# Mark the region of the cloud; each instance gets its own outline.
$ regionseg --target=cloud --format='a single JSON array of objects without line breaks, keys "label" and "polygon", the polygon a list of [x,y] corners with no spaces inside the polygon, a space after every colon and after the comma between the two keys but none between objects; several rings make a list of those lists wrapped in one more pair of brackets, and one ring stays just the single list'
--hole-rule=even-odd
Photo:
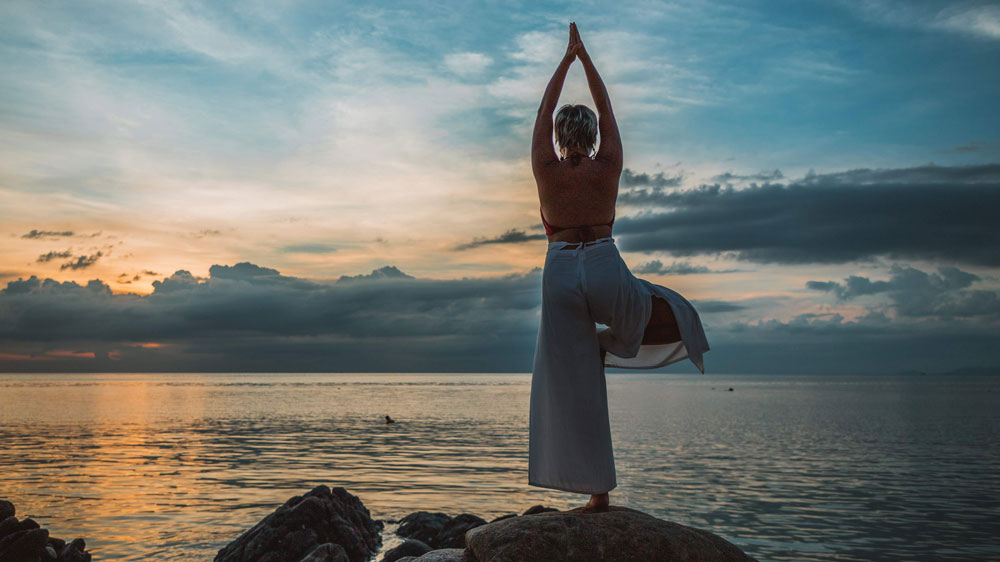
[{"label": "cloud", "polygon": [[20,237],[24,239],[39,239],[48,238],[69,237],[74,235],[74,231],[53,231],[33,229]]},{"label": "cloud", "polygon": [[726,183],[752,181],[762,181],[767,182],[784,178],[785,177],[780,170],[776,169],[772,171],[764,171],[753,174],[744,175],[734,174],[730,172],[726,172],[712,177],[712,181]]},{"label": "cloud", "polygon": [[831,281],[807,281],[807,289],[833,293],[839,301],[848,301],[864,296],[884,294],[888,296],[891,308],[902,317],[919,318],[931,317],[944,318],[979,317],[1000,317],[1000,293],[993,291],[967,289],[974,283],[982,279],[977,275],[954,267],[939,267],[937,273],[928,273],[909,266],[894,265],[890,269],[890,280],[873,280],[866,277],[852,276],[845,279],[843,283]]},{"label": "cloud", "polygon": [[694,265],[686,261],[675,261],[669,265],[665,265],[659,260],[652,260],[652,261],[642,264],[633,269],[633,273],[640,274],[681,275],[697,274],[718,273],[730,273],[737,272],[740,270],[714,270],[704,266]]},{"label": "cloud", "polygon": [[920,3],[883,0],[868,0],[864,2],[849,2],[844,5],[857,10],[864,17],[890,25],[952,32],[979,39],[994,40],[1000,39],[1000,7],[993,4],[967,0],[939,3]]},{"label": "cloud", "polygon": [[965,145],[961,145],[946,149],[937,150],[938,153],[966,153],[979,152],[994,147],[1000,146],[1000,143],[992,142],[971,141]]},{"label": "cloud", "polygon": [[61,263],[60,270],[72,269],[73,270],[84,269],[89,267],[96,263],[103,254],[100,250],[95,253],[96,254],[76,256],[76,259],[62,264]]},{"label": "cloud", "polygon": [[[0,349],[10,353],[37,353],[55,349],[118,352],[128,359],[123,368],[151,365],[156,370],[199,365],[212,369],[231,369],[235,365],[256,370],[405,371],[461,370],[522,371],[530,368],[540,302],[540,271],[481,279],[436,280],[414,278],[391,266],[329,284],[283,275],[273,269],[245,262],[230,266],[214,265],[205,279],[182,270],[155,282],[152,294],[112,294],[107,285],[95,279],[84,285],[34,277],[9,282],[0,294],[4,322],[0,323]],[[156,342],[160,347],[135,348],[142,342]]]},{"label": "cloud", "polygon": [[627,167],[623,171],[620,179],[621,185],[628,187],[643,186],[649,186],[658,189],[680,186],[684,175],[680,174],[670,177],[665,177],[664,172],[659,172],[651,176],[647,173],[637,173]]},{"label": "cloud", "polygon": [[644,252],[666,251],[678,256],[731,253],[739,259],[762,263],[841,263],[872,259],[878,256],[951,261],[992,266],[1000,265],[1000,230],[993,210],[1000,207],[1000,163],[974,166],[926,166],[897,169],[862,169],[826,174],[811,173],[786,185],[768,183],[741,189],[706,184],[695,189],[644,194],[645,204],[668,209],[644,212],[617,220],[615,227],[622,250]]},{"label": "cloud", "polygon": [[463,52],[449,54],[445,56],[444,61],[446,67],[453,72],[461,76],[467,76],[480,74],[493,62],[492,58],[484,54],[476,52]]},{"label": "cloud", "polygon": [[375,270],[366,275],[342,276],[337,280],[337,283],[344,283],[368,281],[403,280],[415,278],[403,272],[394,266],[385,266]]},{"label": "cloud", "polygon": [[706,314],[733,312],[746,309],[747,307],[742,305],[726,301],[712,300],[705,300],[703,301],[693,301],[692,303],[698,312]]},{"label": "cloud", "polygon": [[324,254],[336,252],[338,248],[330,244],[318,243],[301,243],[299,244],[295,244],[287,245],[281,248],[281,252],[290,253]]},{"label": "cloud", "polygon": [[36,261],[38,263],[45,263],[51,261],[55,259],[61,259],[68,258],[72,256],[72,250],[66,250],[64,251],[51,251],[45,254],[39,255]]},{"label": "cloud", "polygon": [[485,245],[496,244],[504,244],[519,243],[547,239],[546,234],[527,234],[524,230],[511,229],[506,232],[493,238],[481,238],[477,237],[473,241],[461,244],[455,247],[456,250],[465,250]]}]

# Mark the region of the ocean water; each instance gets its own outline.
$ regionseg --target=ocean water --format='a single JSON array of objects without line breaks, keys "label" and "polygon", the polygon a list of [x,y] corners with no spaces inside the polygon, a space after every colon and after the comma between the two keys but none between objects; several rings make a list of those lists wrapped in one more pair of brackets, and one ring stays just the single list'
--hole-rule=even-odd
[{"label": "ocean water", "polygon": [[[219,549],[289,498],[320,484],[343,486],[362,499],[374,517],[391,521],[417,510],[473,513],[487,519],[542,504],[562,509],[583,505],[589,496],[527,486],[529,374],[0,374],[0,497],[14,501],[19,517],[32,516],[59,538],[84,537],[96,560],[211,560]],[[763,376],[608,374],[608,391],[618,482],[610,500],[669,520],[709,530],[733,542],[761,561],[1000,560],[1000,376]],[[389,522],[382,551],[398,543]],[[387,413],[398,423],[383,423]]]}]

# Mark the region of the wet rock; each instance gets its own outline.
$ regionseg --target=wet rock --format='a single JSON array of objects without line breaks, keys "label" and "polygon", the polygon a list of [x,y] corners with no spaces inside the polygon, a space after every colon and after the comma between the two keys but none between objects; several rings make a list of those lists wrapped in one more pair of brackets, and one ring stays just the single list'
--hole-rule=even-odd
[{"label": "wet rock", "polygon": [[347,553],[340,545],[332,543],[326,543],[316,547],[298,562],[348,562],[349,560]]},{"label": "wet rock", "polygon": [[48,530],[37,527],[14,531],[0,540],[0,560],[7,562],[35,562],[39,560],[42,552],[45,548],[48,538]]},{"label": "wet rock", "polygon": [[8,500],[4,500],[0,499],[0,520],[3,520],[9,517],[14,516],[16,512],[14,504]]},{"label": "wet rock", "polygon": [[417,557],[422,555],[432,550],[430,546],[423,542],[415,539],[407,539],[403,543],[388,551],[384,555],[381,562],[396,562],[400,559],[408,556]]},{"label": "wet rock", "polygon": [[509,513],[497,517],[489,522],[493,522],[501,520],[512,517],[515,517],[519,514],[513,513]]},{"label": "wet rock", "polygon": [[724,539],[706,531],[662,520],[636,510],[619,506],[612,506],[602,511],[586,511],[582,508],[565,511],[549,511],[505,519],[473,528],[466,535],[467,547],[478,562],[536,561],[557,562],[591,562],[633,560],[669,560],[673,562],[753,562],[752,558]]},{"label": "wet rock", "polygon": [[456,548],[461,549],[465,548],[465,535],[468,530],[486,524],[485,520],[477,516],[470,514],[460,514],[447,522],[442,528],[429,545],[435,549],[452,549]]},{"label": "wet rock", "polygon": [[448,548],[433,550],[414,559],[411,562],[477,562],[468,550],[463,548]]},{"label": "wet rock", "polygon": [[451,520],[450,516],[444,513],[437,512],[417,511],[406,516],[400,521],[400,525],[396,532],[398,536],[415,539],[430,545],[435,536],[438,534],[446,523]]},{"label": "wet rock", "polygon": [[382,521],[371,519],[369,511],[357,497],[349,493],[342,487],[330,488],[321,484],[304,495],[292,497],[275,511],[218,552],[214,562],[245,562],[256,561],[279,562],[298,562],[310,554],[319,546],[329,543],[341,546],[350,562],[365,562],[376,552],[381,542]]},{"label": "wet rock", "polygon": [[548,512],[555,511],[559,511],[555,508],[547,507],[540,505],[536,505],[527,509],[522,515],[530,515],[538,513]]},{"label": "wet rock", "polygon": [[85,551],[86,542],[81,538],[77,538],[68,543],[66,543],[61,550],[57,558],[58,562],[90,562],[92,556]]},{"label": "wet rock", "polygon": [[18,521],[15,516],[12,515],[0,521],[0,539],[6,536],[15,531],[19,530],[19,526]]}]

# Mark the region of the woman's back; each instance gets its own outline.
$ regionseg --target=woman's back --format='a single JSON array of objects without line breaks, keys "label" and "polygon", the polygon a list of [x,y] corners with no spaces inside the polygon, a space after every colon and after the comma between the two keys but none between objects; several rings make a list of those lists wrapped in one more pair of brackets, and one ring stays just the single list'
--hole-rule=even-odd
[{"label": "woman's back", "polygon": [[614,217],[621,168],[602,160],[583,156],[577,157],[572,156],[564,160],[555,160],[543,167],[541,173],[535,173],[542,213],[547,222],[555,227],[608,224]]}]

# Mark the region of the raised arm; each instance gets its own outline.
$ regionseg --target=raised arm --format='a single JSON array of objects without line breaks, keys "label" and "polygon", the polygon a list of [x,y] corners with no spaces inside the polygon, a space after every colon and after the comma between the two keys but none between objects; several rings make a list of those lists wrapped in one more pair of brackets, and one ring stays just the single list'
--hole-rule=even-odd
[{"label": "raised arm", "polygon": [[546,89],[536,117],[532,139],[532,146],[531,151],[533,171],[537,179],[539,171],[546,165],[558,160],[554,148],[552,139],[553,123],[552,115],[555,110],[569,68],[576,57],[577,46],[574,42],[574,30],[575,26],[571,24],[570,41],[567,51],[549,82]]},{"label": "raised arm", "polygon": [[576,54],[584,68],[588,83],[595,105],[599,120],[600,146],[595,158],[615,165],[620,168],[623,161],[623,150],[619,130],[612,109],[609,96],[604,83],[579,37],[574,23],[573,28],[577,35],[577,46]]}]

